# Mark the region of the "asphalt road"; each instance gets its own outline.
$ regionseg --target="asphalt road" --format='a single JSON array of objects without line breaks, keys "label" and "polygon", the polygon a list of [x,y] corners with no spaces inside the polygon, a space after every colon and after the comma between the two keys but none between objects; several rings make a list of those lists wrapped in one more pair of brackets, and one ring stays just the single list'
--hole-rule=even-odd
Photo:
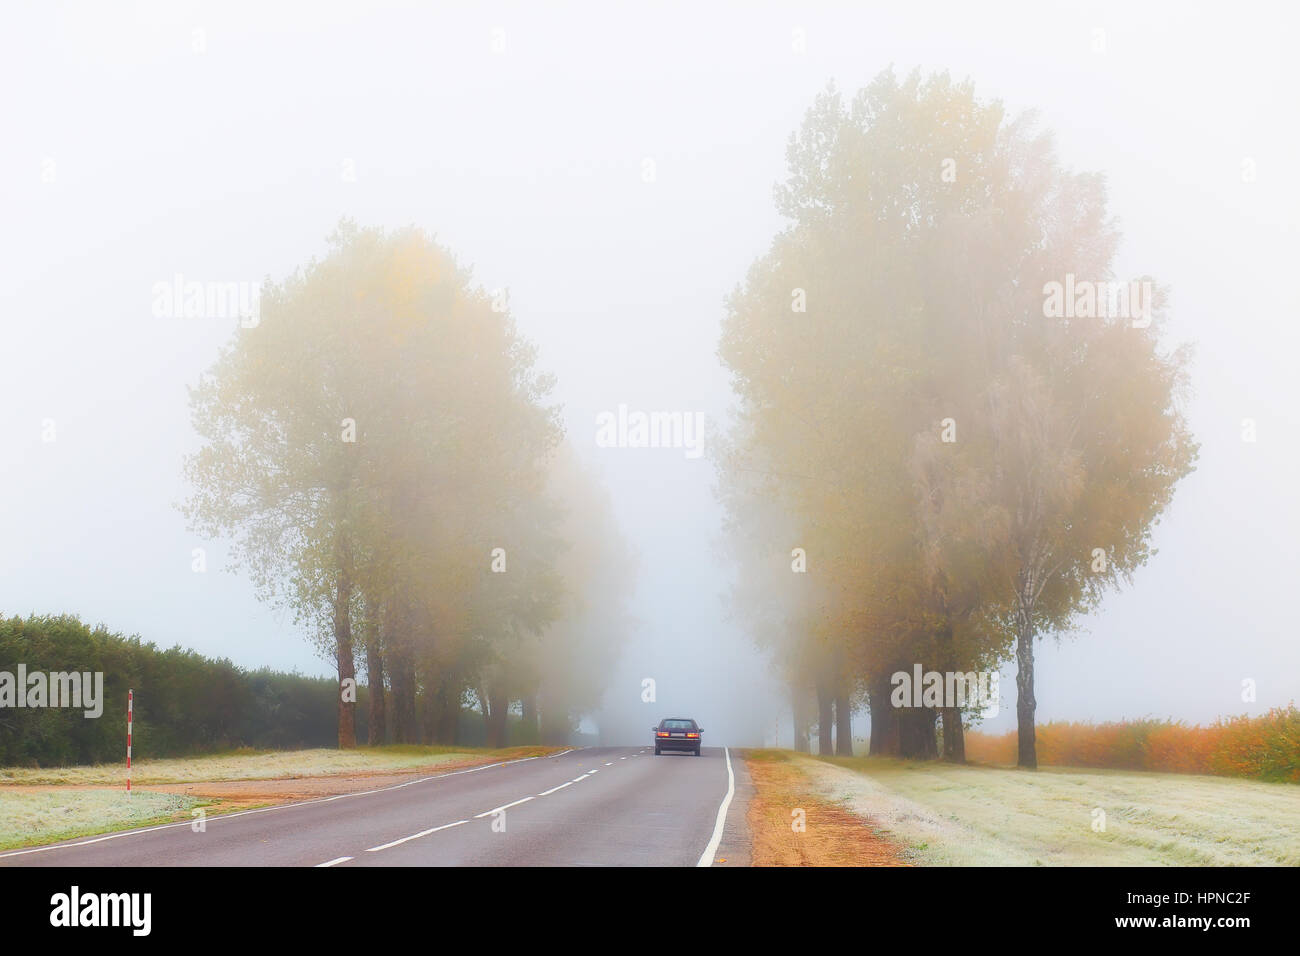
[{"label": "asphalt road", "polygon": [[[701,756],[667,754],[655,757],[651,748],[585,748],[564,753],[432,776],[377,790],[207,818],[205,832],[194,832],[189,822],[78,839],[47,847],[0,853],[0,866],[128,867],[173,866],[691,866],[741,862],[744,856],[744,780],[735,779],[741,764],[722,748],[705,748]],[[742,798],[733,798],[739,782]]]}]

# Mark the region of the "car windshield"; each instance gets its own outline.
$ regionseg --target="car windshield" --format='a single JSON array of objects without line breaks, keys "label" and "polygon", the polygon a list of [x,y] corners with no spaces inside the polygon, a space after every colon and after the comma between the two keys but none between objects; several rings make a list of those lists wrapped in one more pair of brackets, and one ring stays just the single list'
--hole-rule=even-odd
[{"label": "car windshield", "polygon": [[694,730],[694,724],[693,720],[673,719],[663,720],[662,728],[669,730]]}]

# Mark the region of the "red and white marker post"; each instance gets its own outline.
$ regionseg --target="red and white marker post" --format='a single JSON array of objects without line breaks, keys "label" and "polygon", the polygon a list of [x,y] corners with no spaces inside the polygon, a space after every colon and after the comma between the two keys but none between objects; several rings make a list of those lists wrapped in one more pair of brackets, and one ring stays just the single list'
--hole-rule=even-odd
[{"label": "red and white marker post", "polygon": [[128,696],[127,723],[127,743],[126,756],[127,776],[126,787],[128,794],[131,790],[131,782],[130,778],[131,764],[132,742],[133,700],[133,690],[128,689]]}]

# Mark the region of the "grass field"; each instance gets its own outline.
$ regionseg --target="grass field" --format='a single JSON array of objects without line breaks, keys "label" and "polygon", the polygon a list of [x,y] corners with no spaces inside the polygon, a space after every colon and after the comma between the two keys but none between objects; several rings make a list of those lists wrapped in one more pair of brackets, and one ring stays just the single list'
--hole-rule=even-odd
[{"label": "grass field", "polygon": [[[243,750],[222,754],[153,760],[135,760],[132,770],[133,787],[198,781],[206,782],[342,774],[422,768],[479,758],[513,759],[551,751],[557,748],[520,747],[497,750],[432,746],[392,745],[379,747],[361,747],[352,750],[318,749],[291,751],[263,751]],[[0,768],[0,784],[96,786],[125,786],[125,764],[38,769]]]},{"label": "grass field", "polygon": [[191,810],[208,802],[181,795],[138,791],[128,794],[124,791],[106,790],[46,791],[28,793],[11,791],[0,794],[0,850],[56,842],[77,837],[192,818]]},{"label": "grass field", "polygon": [[1300,787],[1291,784],[1166,773],[1045,768],[1034,771],[873,758],[816,758],[791,754],[790,759],[805,773],[812,791],[865,817],[885,834],[907,846],[907,858],[924,865],[1062,865],[1171,866],[1300,865]]}]

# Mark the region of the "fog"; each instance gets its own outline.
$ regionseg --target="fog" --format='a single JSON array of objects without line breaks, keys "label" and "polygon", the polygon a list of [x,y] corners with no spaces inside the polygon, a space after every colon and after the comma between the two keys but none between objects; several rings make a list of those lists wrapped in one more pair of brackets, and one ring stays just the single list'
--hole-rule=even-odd
[{"label": "fog", "polygon": [[[168,646],[175,643],[241,664],[335,674],[290,616],[258,600],[247,577],[222,572],[227,547],[186,530],[182,457],[198,448],[185,395],[233,332],[228,320],[157,318],[150,309],[156,282],[279,280],[323,251],[341,217],[369,226],[424,228],[454,252],[486,289],[508,288],[511,313],[555,380],[568,440],[604,485],[639,572],[627,606],[634,622],[600,708],[584,724],[610,742],[640,742],[659,717],[694,716],[712,744],[790,743],[789,697],[727,598],[736,573],[723,547],[713,440],[727,430],[734,397],[717,353],[724,299],[782,226],[771,192],[785,173],[785,142],[828,81],[852,93],[886,68],[948,71],[1014,111],[1036,109],[1067,167],[1104,172],[1123,235],[1117,273],[1155,275],[1172,290],[1166,339],[1196,344],[1188,422],[1202,446],[1197,470],[1181,484],[1153,539],[1159,553],[1087,620],[1084,634],[1039,648],[1038,720],[1163,716],[1202,722],[1300,699],[1300,648],[1287,601],[1297,574],[1297,286],[1293,278],[1298,254],[1296,7],[1279,1],[1204,12],[1191,3],[1006,6],[996,15],[967,4],[336,4],[168,3],[46,5],[7,13],[0,58],[6,147],[0,153],[0,283],[4,304],[0,526],[0,612],[67,613]],[[702,414],[704,449],[601,447],[597,421],[620,409]],[[208,573],[191,570],[196,547],[207,548]],[[1245,678],[1258,681],[1257,701],[1241,702]],[[987,725],[1014,728],[1013,707]],[[1256,421],[1257,440],[1242,441],[1245,418]]]}]

